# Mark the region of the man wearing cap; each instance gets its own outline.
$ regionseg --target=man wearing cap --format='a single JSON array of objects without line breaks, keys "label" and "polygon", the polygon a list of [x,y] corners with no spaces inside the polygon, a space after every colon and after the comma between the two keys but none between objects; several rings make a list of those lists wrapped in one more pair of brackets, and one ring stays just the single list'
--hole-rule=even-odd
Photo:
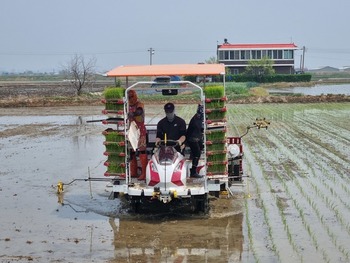
[{"label": "man wearing cap", "polygon": [[158,122],[157,126],[156,145],[158,144],[160,140],[164,140],[165,138],[165,133],[166,135],[166,139],[169,140],[173,140],[178,142],[179,146],[174,147],[180,152],[181,152],[181,146],[184,142],[186,139],[186,124],[184,120],[176,115],[175,112],[175,107],[173,103],[167,103],[164,107],[166,117],[162,119]]}]

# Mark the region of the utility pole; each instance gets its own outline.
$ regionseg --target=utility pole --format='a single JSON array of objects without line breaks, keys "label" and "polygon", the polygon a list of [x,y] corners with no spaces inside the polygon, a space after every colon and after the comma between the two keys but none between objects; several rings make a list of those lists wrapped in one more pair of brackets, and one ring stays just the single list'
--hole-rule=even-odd
[{"label": "utility pole", "polygon": [[304,73],[304,68],[305,54],[305,46],[303,46],[302,51],[303,49],[302,62],[301,72]]},{"label": "utility pole", "polygon": [[154,55],[154,51],[156,51],[151,47],[152,48],[148,49],[148,52],[150,52],[150,65],[152,65],[152,56]]}]

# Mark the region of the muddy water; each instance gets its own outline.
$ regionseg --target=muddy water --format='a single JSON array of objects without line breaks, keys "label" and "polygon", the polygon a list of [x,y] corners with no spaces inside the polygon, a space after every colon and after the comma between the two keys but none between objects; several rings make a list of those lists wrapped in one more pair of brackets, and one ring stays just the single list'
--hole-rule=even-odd
[{"label": "muddy water", "polygon": [[64,195],[56,195],[56,184],[60,181],[68,183],[77,178],[84,179],[89,177],[102,178],[105,171],[103,163],[105,161],[102,131],[106,128],[100,123],[86,123],[86,121],[103,118],[100,107],[4,109],[0,112],[0,230],[0,262],[225,262],[249,262],[249,253],[244,252],[244,237],[242,205],[243,201],[242,188],[232,190],[237,192],[235,199],[212,200],[213,208],[209,217],[196,217],[189,215],[170,214],[152,215],[135,215],[130,212],[121,200],[109,200],[110,191],[107,182],[95,182],[77,181],[65,186]]}]

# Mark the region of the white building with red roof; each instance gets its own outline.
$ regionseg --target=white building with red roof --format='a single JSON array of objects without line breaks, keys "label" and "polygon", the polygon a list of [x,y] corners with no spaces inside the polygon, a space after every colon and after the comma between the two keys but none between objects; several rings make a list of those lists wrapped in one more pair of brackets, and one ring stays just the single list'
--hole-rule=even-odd
[{"label": "white building with red roof", "polygon": [[274,69],[277,74],[294,74],[295,72],[294,65],[295,61],[294,56],[295,50],[300,49],[293,43],[267,44],[234,44],[228,43],[226,39],[225,39],[224,43],[217,46],[217,59],[219,63],[224,63],[227,69],[229,74],[238,74],[243,73],[245,69],[248,65],[249,60],[258,60],[266,57],[272,60]]}]

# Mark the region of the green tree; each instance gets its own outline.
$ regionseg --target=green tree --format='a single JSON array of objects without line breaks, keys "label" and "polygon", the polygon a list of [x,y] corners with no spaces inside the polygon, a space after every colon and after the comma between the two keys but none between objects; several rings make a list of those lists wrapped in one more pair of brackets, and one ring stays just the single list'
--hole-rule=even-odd
[{"label": "green tree", "polygon": [[251,76],[257,80],[261,80],[262,78],[268,76],[273,75],[275,74],[275,70],[273,68],[273,61],[267,57],[263,57],[262,59],[256,60],[249,60],[248,65],[245,70],[244,73],[246,75]]}]

